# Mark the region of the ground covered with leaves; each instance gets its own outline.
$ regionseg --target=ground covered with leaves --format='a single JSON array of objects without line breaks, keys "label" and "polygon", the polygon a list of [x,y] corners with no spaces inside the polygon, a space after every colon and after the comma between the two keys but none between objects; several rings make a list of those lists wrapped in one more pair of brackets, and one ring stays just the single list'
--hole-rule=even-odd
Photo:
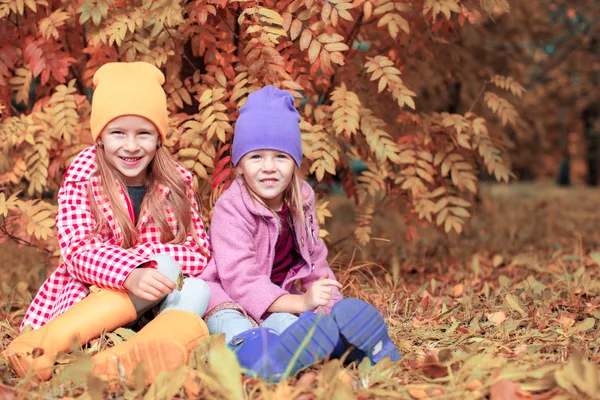
[{"label": "ground covered with leaves", "polygon": [[[7,367],[5,361],[0,360],[0,399],[27,398],[132,399],[208,398],[221,399],[335,399],[422,398],[561,399],[600,398],[599,339],[600,301],[600,216],[600,191],[586,188],[561,189],[539,183],[502,186],[484,186],[473,217],[462,236],[446,236],[430,229],[422,229],[419,239],[404,241],[405,227],[400,213],[381,208],[373,224],[373,241],[367,248],[357,247],[347,238],[352,208],[348,201],[332,196],[330,204],[333,214],[326,227],[330,234],[331,262],[344,286],[343,294],[368,300],[382,311],[390,328],[391,335],[404,357],[401,362],[342,366],[339,360],[331,360],[301,373],[292,379],[277,385],[243,377],[233,355],[226,350],[221,337],[211,337],[193,352],[188,364],[160,376],[150,387],[138,382],[106,382],[90,375],[90,354],[127,339],[132,332],[122,328],[93,342],[85,350],[60,357],[58,369],[50,382],[37,385],[26,379],[18,380]],[[0,326],[0,351],[15,336],[26,307],[46,271],[39,267],[40,257],[4,244],[0,253],[1,293]]]}]

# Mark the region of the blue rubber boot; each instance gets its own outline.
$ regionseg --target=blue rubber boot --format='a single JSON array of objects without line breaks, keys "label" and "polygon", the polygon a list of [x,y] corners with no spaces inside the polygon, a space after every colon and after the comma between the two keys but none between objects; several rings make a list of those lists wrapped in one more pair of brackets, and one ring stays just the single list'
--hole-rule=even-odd
[{"label": "blue rubber boot", "polygon": [[266,381],[276,382],[290,377],[299,371],[321,361],[330,355],[339,339],[339,332],[335,323],[329,316],[304,313],[295,323],[290,326],[280,335],[271,329],[257,328],[247,331],[233,338],[230,347],[235,353],[246,375],[260,378]]},{"label": "blue rubber boot", "polygon": [[333,351],[331,355],[331,359],[340,359],[345,356],[344,363],[345,365],[349,364],[354,361],[359,362],[367,355],[362,351],[349,344],[340,336],[340,338]]},{"label": "blue rubber boot", "polygon": [[332,310],[331,315],[335,321],[340,332],[340,336],[346,344],[355,346],[358,350],[363,351],[373,364],[375,364],[388,356],[391,361],[397,361],[401,359],[399,352],[395,345],[388,335],[388,331],[382,316],[373,306],[363,301],[352,298],[344,298],[335,304]]}]

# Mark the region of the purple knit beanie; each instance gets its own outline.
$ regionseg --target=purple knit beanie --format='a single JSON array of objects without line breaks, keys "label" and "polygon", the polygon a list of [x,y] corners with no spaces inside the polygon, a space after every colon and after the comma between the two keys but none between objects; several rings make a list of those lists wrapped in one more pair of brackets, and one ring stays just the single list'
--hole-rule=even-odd
[{"label": "purple knit beanie", "polygon": [[294,99],[290,93],[272,86],[266,86],[261,89],[250,94],[246,103],[240,110],[240,115],[236,122],[232,148],[233,163],[236,167],[240,159],[249,152],[257,150],[275,150],[284,152],[290,155],[299,167],[302,161],[302,146],[299,123],[300,115],[293,105]]}]

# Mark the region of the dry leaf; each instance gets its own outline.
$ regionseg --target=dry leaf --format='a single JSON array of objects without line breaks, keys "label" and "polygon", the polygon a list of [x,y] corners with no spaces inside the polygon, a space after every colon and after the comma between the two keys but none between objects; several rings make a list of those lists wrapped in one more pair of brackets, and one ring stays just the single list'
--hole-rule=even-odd
[{"label": "dry leaf", "polygon": [[452,296],[457,297],[463,294],[464,290],[464,288],[462,284],[458,284],[453,287]]},{"label": "dry leaf", "polygon": [[472,391],[473,391],[477,390],[483,386],[483,383],[479,380],[472,380],[474,381],[470,381],[467,385],[467,388]]},{"label": "dry leaf", "polygon": [[506,314],[502,311],[500,311],[495,313],[489,314],[487,314],[487,319],[491,322],[492,322],[497,326],[501,325],[506,319]]},{"label": "dry leaf", "polygon": [[424,399],[429,397],[428,393],[424,390],[420,388],[410,388],[412,389],[408,389],[408,392],[411,397],[415,399]]},{"label": "dry leaf", "polygon": [[435,353],[430,352],[426,356],[424,360],[421,364],[421,367],[424,373],[430,378],[435,379],[444,377],[448,375],[448,371],[446,367],[442,366],[436,357]]}]

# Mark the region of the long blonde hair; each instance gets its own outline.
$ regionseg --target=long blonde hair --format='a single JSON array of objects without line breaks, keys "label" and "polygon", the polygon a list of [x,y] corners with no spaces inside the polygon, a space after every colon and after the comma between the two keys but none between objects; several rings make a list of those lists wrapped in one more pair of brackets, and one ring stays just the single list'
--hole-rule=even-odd
[{"label": "long blonde hair", "polygon": [[[290,183],[284,192],[283,200],[288,206],[293,220],[300,224],[300,228],[304,229],[304,214],[303,205],[304,201],[301,188],[302,188],[303,179],[301,176],[301,172],[297,166],[295,166]],[[278,225],[280,232],[282,227],[282,223],[276,211],[269,207],[261,197],[251,190],[243,175],[241,176],[244,186],[253,200],[258,202],[270,211],[273,215]]]},{"label": "long blonde hair", "polygon": [[[143,200],[142,205],[146,204],[149,212],[161,232],[161,241],[165,243],[183,244],[186,240],[189,233],[201,249],[198,238],[193,226],[191,209],[193,205],[187,194],[187,184],[168,151],[164,146],[159,146],[153,159],[149,164],[146,185],[146,193]],[[138,236],[136,228],[120,196],[120,188],[126,189],[126,183],[120,173],[106,160],[103,146],[97,146],[97,169],[96,174],[100,177],[100,181],[104,191],[110,202],[116,221],[122,232],[124,248],[130,248],[137,242]],[[167,186],[170,190],[165,202],[175,215],[177,223],[177,230],[175,235],[171,229],[165,211],[165,206],[161,204],[161,194],[159,190],[159,184]],[[89,185],[89,194],[92,212],[97,222],[96,232],[100,231],[107,222],[99,209],[91,192],[91,185]]]}]

